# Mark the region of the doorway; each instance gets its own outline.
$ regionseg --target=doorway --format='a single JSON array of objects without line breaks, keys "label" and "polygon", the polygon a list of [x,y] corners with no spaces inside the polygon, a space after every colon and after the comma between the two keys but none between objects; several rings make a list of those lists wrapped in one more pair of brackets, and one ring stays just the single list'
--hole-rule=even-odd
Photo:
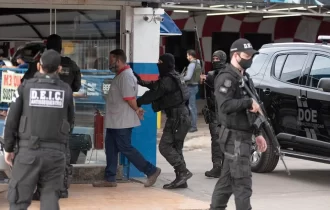
[{"label": "doorway", "polygon": [[227,56],[227,62],[231,61],[230,60],[230,48],[233,42],[236,40],[240,38],[240,33],[232,32],[213,32],[212,35],[212,49],[211,56],[215,50],[221,50],[225,52]]},{"label": "doorway", "polygon": [[252,45],[255,50],[259,50],[264,44],[272,43],[272,36],[271,34],[267,34],[251,33],[245,33],[244,36],[244,38],[250,41]]}]

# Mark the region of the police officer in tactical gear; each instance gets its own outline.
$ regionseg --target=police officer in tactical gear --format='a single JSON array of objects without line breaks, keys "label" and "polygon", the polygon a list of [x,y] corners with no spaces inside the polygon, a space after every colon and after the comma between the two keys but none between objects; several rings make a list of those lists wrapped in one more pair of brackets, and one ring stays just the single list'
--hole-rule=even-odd
[{"label": "police officer in tactical gear", "polygon": [[[81,74],[80,69],[75,62],[68,57],[65,57],[61,56],[61,63],[62,69],[59,73],[60,78],[65,82],[69,84],[73,92],[77,92],[80,90],[81,86]],[[59,53],[61,53],[62,49],[62,40],[60,36],[55,34],[51,34],[47,39],[47,41],[46,46],[47,50],[53,49]],[[34,78],[33,77],[34,75],[37,71],[37,65],[38,61],[35,62],[29,65],[29,67],[27,71],[24,75],[21,81],[22,82],[26,79]]]},{"label": "police officer in tactical gear", "polygon": [[225,52],[218,50],[213,53],[212,64],[212,71],[209,71],[207,75],[201,75],[201,79],[205,79],[206,96],[207,104],[202,111],[206,123],[209,124],[209,129],[211,136],[211,147],[213,167],[210,171],[206,171],[204,175],[208,177],[219,178],[221,173],[221,165],[223,158],[223,154],[220,148],[219,141],[218,127],[219,125],[216,114],[216,103],[214,93],[214,82],[215,78],[222,69],[226,68],[226,63],[227,57]]},{"label": "police officer in tactical gear", "polygon": [[[78,92],[81,86],[81,74],[80,69],[75,62],[68,57],[61,56],[61,63],[62,69],[58,74],[61,80],[67,83],[71,88],[73,92]],[[68,198],[68,189],[70,185],[70,181],[72,178],[72,166],[70,163],[70,153],[69,144],[67,145],[66,160],[66,170],[65,170],[63,186],[62,186],[60,198]],[[52,34],[47,38],[47,42],[46,44],[47,50],[54,50],[61,54],[62,48],[62,40],[60,36],[56,34]],[[40,200],[40,193],[38,188],[33,196],[33,200]],[[35,68],[31,67],[31,72],[27,74],[26,79],[30,77],[30,76],[34,74],[33,72]],[[72,126],[70,133],[72,132],[73,128]]]},{"label": "police officer in tactical gear", "polygon": [[[32,79],[26,80],[19,86],[13,98],[6,121],[4,134],[6,157],[6,162],[12,166],[12,178],[10,179],[7,198],[10,204],[10,210],[25,210],[30,206],[34,190],[38,184],[41,196],[40,210],[59,210],[59,199],[61,184],[63,181],[63,174],[65,170],[65,154],[67,142],[68,142],[70,129],[74,119],[74,112],[72,91],[68,84],[62,81],[57,74],[61,69],[60,63],[61,61],[60,54],[53,50],[49,50],[42,55],[38,67],[40,70]],[[15,156],[13,152],[16,144],[17,146]]]},{"label": "police officer in tactical gear", "polygon": [[[260,152],[264,152],[267,148],[266,142],[259,130],[253,130],[253,126],[250,124],[249,117],[255,115],[260,109],[258,103],[251,98],[249,98],[244,90],[239,86],[243,76],[248,76],[245,70],[251,67],[253,55],[257,53],[253,48],[249,41],[245,39],[238,39],[232,45],[230,50],[231,62],[224,70],[220,71],[215,81],[215,94],[218,110],[219,120],[221,127],[219,132],[221,149],[224,153],[224,158],[221,175],[215,187],[212,197],[211,206],[211,210],[225,210],[229,199],[232,194],[235,196],[236,210],[251,210],[250,198],[252,193],[252,182],[251,175],[250,156],[252,140],[252,135],[256,136],[256,144]],[[244,84],[255,90],[253,84]]]},{"label": "police officer in tactical gear", "polygon": [[159,68],[159,80],[155,81],[144,81],[136,74],[135,74],[138,80],[138,84],[151,89],[144,94],[144,95],[137,99],[137,103],[139,107],[142,105],[152,103],[152,108],[154,112],[165,111],[167,118],[163,132],[163,134],[159,144],[159,151],[165,158],[175,169],[176,179],[172,182],[163,186],[164,189],[187,188],[187,180],[192,177],[192,173],[187,168],[182,151],[185,138],[191,126],[191,119],[188,106],[189,91],[184,81],[182,76],[175,71],[175,60],[172,54],[167,53],[159,57],[158,70]]}]

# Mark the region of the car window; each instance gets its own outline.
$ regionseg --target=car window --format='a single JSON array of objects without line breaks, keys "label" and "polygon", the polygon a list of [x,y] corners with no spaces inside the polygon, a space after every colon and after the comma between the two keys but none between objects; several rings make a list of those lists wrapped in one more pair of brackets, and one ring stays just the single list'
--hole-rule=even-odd
[{"label": "car window", "polygon": [[274,69],[274,75],[276,78],[280,78],[280,74],[282,70],[285,60],[287,56],[288,55],[281,55],[277,57],[275,62]]},{"label": "car window", "polygon": [[261,54],[258,54],[253,57],[253,61],[251,67],[247,69],[247,73],[248,73],[252,76],[258,74],[265,62],[268,55],[263,53],[259,53]]},{"label": "car window", "polygon": [[310,73],[307,80],[307,85],[316,88],[320,79],[323,78],[330,78],[330,58],[325,56],[317,55],[314,60],[312,66]]},{"label": "car window", "polygon": [[299,80],[303,66],[307,57],[307,54],[289,54],[286,60],[279,78],[282,81],[291,83],[295,84],[299,84]]}]

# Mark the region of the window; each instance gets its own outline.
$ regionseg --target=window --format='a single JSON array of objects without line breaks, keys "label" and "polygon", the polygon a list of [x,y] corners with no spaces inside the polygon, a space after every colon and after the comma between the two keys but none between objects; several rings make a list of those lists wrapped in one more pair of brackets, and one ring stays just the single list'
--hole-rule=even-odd
[{"label": "window", "polygon": [[[278,77],[281,81],[296,84],[300,83],[299,82],[299,80],[303,66],[307,57],[307,54],[289,54],[286,59],[282,70],[280,74],[276,72],[276,68],[275,69],[275,74],[279,74]],[[279,67],[280,66],[280,60],[278,65]],[[277,67],[280,68],[277,70],[278,72],[281,70],[278,70],[281,68]],[[275,68],[276,66],[276,64],[275,62]]]},{"label": "window", "polygon": [[323,78],[330,78],[330,58],[325,56],[317,55],[314,60],[314,61],[312,65],[311,71],[307,81],[307,85],[316,88],[320,79]]},{"label": "window", "polygon": [[253,61],[251,67],[247,69],[247,73],[248,73],[252,76],[258,74],[265,62],[268,55],[266,54],[260,53],[262,54],[258,54],[253,57]]},{"label": "window", "polygon": [[275,62],[274,71],[274,75],[276,78],[280,78],[280,74],[282,70],[283,66],[284,63],[287,56],[288,55],[281,55],[277,57]]}]

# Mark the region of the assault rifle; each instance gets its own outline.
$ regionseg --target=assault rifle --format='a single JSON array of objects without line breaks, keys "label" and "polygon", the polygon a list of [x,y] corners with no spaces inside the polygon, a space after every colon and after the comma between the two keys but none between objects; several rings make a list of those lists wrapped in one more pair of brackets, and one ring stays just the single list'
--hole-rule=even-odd
[{"label": "assault rifle", "polygon": [[[284,165],[286,171],[290,176],[290,172],[286,165],[286,164],[283,158],[284,154],[281,151],[279,143],[277,138],[275,134],[274,135],[274,130],[270,123],[269,124],[269,119],[266,115],[266,112],[262,102],[260,100],[258,95],[252,92],[252,91],[249,86],[244,83],[248,82],[250,85],[253,84],[252,80],[247,78],[246,76],[243,76],[242,79],[240,86],[242,88],[246,91],[247,94],[257,102],[258,102],[261,110],[259,112],[255,121],[250,123],[258,130],[263,130],[266,136],[271,142],[273,146],[276,150],[275,151],[276,153],[279,157]],[[248,109],[247,111],[249,116],[251,114]]]}]

